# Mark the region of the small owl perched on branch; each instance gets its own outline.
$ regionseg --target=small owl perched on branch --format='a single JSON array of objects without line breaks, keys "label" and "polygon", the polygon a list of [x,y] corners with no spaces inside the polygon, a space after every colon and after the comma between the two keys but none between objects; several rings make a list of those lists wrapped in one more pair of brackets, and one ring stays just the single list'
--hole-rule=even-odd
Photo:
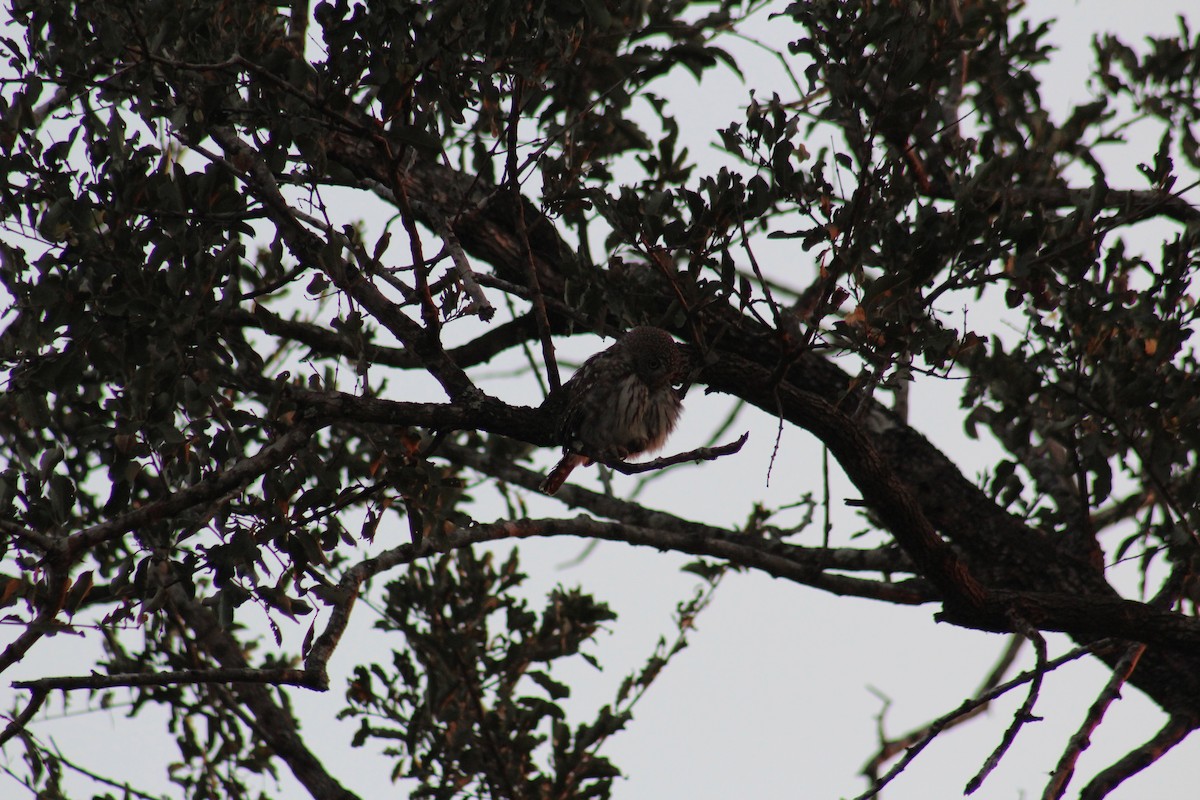
[{"label": "small owl perched on branch", "polygon": [[638,327],[631,330],[611,346],[589,358],[559,391],[567,396],[560,433],[565,455],[539,487],[546,494],[555,494],[576,466],[585,466],[593,462],[578,451],[582,450],[604,458],[620,459],[661,448],[674,427],[681,411],[682,392],[673,386],[684,379],[688,360],[667,331],[652,327]]}]

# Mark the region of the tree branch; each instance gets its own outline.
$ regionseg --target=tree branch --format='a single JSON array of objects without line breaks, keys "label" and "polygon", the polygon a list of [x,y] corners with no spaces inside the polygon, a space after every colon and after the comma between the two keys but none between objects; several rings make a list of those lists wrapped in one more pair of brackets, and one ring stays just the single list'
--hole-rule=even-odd
[{"label": "tree branch", "polygon": [[42,706],[49,695],[49,689],[34,689],[24,709],[14,717],[0,734],[0,747],[27,727],[29,722]]},{"label": "tree branch", "polygon": [[344,249],[350,245],[345,236],[327,230],[330,241],[323,240],[305,227],[281,193],[273,175],[261,156],[229,129],[222,126],[212,126],[208,131],[226,152],[229,162],[224,162],[263,204],[298,261],[324,271],[335,284],[363,307],[421,359],[427,369],[441,384],[451,398],[465,397],[478,391],[465,373],[449,359],[433,331],[428,331],[409,318],[355,267],[339,255],[331,253],[328,245],[332,244]]},{"label": "tree branch", "polygon": [[[343,787],[326,769],[306,745],[289,710],[275,701],[267,685],[256,683],[236,683],[231,690],[254,718],[265,744],[288,765],[293,774],[315,800],[360,800],[356,795]],[[192,632],[198,645],[212,658],[228,670],[249,670],[242,644],[225,630],[212,612],[177,588],[171,592],[172,607]]]},{"label": "tree branch", "polygon": [[[931,737],[933,723],[928,723],[896,737],[884,738],[881,717],[880,748],[862,768],[862,774],[870,780],[873,786],[881,788],[879,771],[885,763],[898,753],[905,751]],[[1012,635],[1001,657],[975,693],[976,698],[984,697],[1000,684],[1026,640],[1021,635]],[[975,702],[972,706],[948,721],[943,719],[939,733],[964,723],[987,710],[993,698],[989,696],[986,700]]]},{"label": "tree branch", "polygon": [[[569,507],[585,509],[594,515],[631,525],[685,532],[699,537],[726,538],[760,548],[767,552],[783,555],[807,566],[844,571],[864,571],[888,574],[914,574],[914,567],[903,551],[893,546],[871,549],[847,548],[804,547],[769,536],[759,529],[730,529],[704,524],[608,494],[594,491],[567,483],[553,498]],[[544,477],[538,472],[520,467],[507,458],[500,458],[452,443],[444,443],[441,448],[454,463],[463,464],[499,480],[535,491]],[[904,581],[905,586],[922,586],[932,600],[936,595],[925,581]]]},{"label": "tree branch", "polygon": [[1079,800],[1100,800],[1105,797],[1126,780],[1152,764],[1185,739],[1198,725],[1197,720],[1180,716],[1173,716],[1154,737],[1096,775],[1080,793]]},{"label": "tree branch", "polygon": [[90,690],[119,687],[194,685],[208,683],[256,683],[278,685],[293,685],[325,692],[328,688],[328,678],[302,670],[281,668],[277,669],[258,669],[247,667],[241,668],[207,669],[184,669],[171,672],[135,673],[122,673],[103,675],[60,676],[13,682],[12,687],[19,689],[28,689],[37,692],[57,690],[63,691]]},{"label": "tree branch", "polygon": [[1138,644],[1128,647],[1113,671],[1107,684],[1090,708],[1088,713],[1079,729],[1071,738],[1043,794],[1043,800],[1057,800],[1062,797],[1073,774],[1079,757],[1091,744],[1091,736],[1102,720],[1110,704],[1120,696],[1120,691],[1137,665],[1146,648],[1145,644]]},{"label": "tree branch", "polygon": [[[929,523],[944,534],[969,561],[973,571],[988,587],[1055,592],[1060,596],[1117,597],[1099,570],[1064,546],[1069,537],[1049,537],[1003,510],[918,432],[897,420],[880,429],[870,423],[883,409],[867,398],[865,415],[873,440],[889,469],[902,477]],[[816,393],[836,408],[855,399],[848,376],[836,365],[812,351],[797,356],[777,333],[746,319],[737,309],[713,304],[706,309],[701,331],[676,331],[689,340],[705,334],[719,338],[720,352],[701,340],[692,342],[714,351],[709,383],[801,425],[806,414],[775,394],[773,380],[759,386],[738,369],[721,367],[729,352],[758,365],[772,375],[780,364],[784,381]],[[525,273],[512,202],[476,175],[466,175],[429,159],[417,158],[404,175],[413,199],[419,198],[451,218],[466,251],[494,265],[499,278],[480,274],[480,281],[520,295]],[[1166,710],[1200,714],[1200,670],[1194,669],[1194,659],[1174,651],[1151,649],[1131,679]],[[561,303],[565,295],[565,277],[579,270],[579,261],[551,223],[523,198],[512,199],[523,204],[541,287],[547,302]],[[380,181],[379,161],[371,144],[356,136],[336,135],[330,139],[330,157],[355,174]],[[1148,198],[1131,195],[1117,199],[1139,202]],[[884,520],[891,529],[896,519]]]},{"label": "tree branch", "polygon": [[580,450],[580,454],[623,474],[637,474],[661,469],[683,463],[715,460],[721,457],[738,453],[749,438],[749,432],[746,432],[735,441],[722,445],[698,448],[667,457],[662,457],[642,462],[629,462],[622,460],[601,458]]},{"label": "tree branch", "polygon": [[269,470],[281,465],[305,444],[316,428],[311,422],[300,421],[296,426],[254,455],[198,483],[175,492],[135,510],[71,535],[57,543],[55,547],[67,563],[72,563],[82,552],[157,520],[174,515],[194,506],[217,498],[231,490],[249,483]]},{"label": "tree branch", "polygon": [[979,789],[986,778],[998,765],[1003,756],[1011,746],[1022,727],[1027,723],[1039,720],[1031,714],[1040,692],[1043,678],[1048,669],[1047,649],[1044,637],[1023,620],[1014,617],[1013,624],[1020,634],[1033,643],[1036,656],[1036,663],[1028,694],[1022,705],[1014,715],[1012,722],[1005,732],[999,744],[978,772],[968,783],[965,788],[965,794],[972,794]]},{"label": "tree branch", "polygon": [[863,495],[866,502],[881,519],[913,560],[921,574],[935,584],[941,592],[947,605],[962,608],[966,613],[991,616],[985,590],[969,572],[965,563],[937,533],[909,488],[885,462],[861,423],[816,394],[779,381],[765,368],[732,354],[722,353],[718,360],[701,371],[700,379],[715,388],[744,397],[767,409],[779,402],[786,405],[791,419],[812,432],[826,444]]},{"label": "tree branch", "polygon": [[597,520],[586,516],[571,519],[529,519],[507,520],[458,528],[442,536],[424,538],[421,542],[401,545],[358,563],[345,572],[331,596],[333,608],[329,622],[317,638],[306,660],[306,670],[323,672],[345,629],[363,582],[377,574],[432,555],[491,541],[565,535],[624,542],[629,544],[720,558],[782,578],[840,595],[866,597],[891,603],[911,605],[929,602],[932,598],[922,584],[894,583],[827,574],[820,568],[797,562],[782,552],[772,552],[762,544],[780,544],[749,537],[712,537],[692,529],[670,530]]},{"label": "tree branch", "polygon": [[1078,659],[1100,647],[1102,643],[1098,642],[1094,647],[1080,647],[1021,674],[981,695],[963,702],[960,706],[929,724],[920,740],[908,748],[901,759],[881,778],[874,780],[870,788],[858,796],[854,800],[868,800],[878,795],[881,790],[902,773],[913,760],[944,730],[963,716],[974,713],[976,709],[987,704],[1018,686],[1040,678],[1044,671],[1052,671],[1065,664]]}]

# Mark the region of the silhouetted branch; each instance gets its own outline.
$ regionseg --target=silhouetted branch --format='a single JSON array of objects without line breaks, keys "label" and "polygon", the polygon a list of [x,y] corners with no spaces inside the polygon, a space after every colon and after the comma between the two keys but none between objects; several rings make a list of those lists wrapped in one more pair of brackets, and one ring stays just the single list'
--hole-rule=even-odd
[{"label": "silhouetted branch", "polygon": [[1181,742],[1199,726],[1196,720],[1180,716],[1173,716],[1159,732],[1147,742],[1132,751],[1094,777],[1080,792],[1079,800],[1100,800],[1108,795],[1124,781],[1151,765]]},{"label": "silhouetted branch", "polygon": [[517,163],[518,136],[523,82],[518,78],[514,83],[511,101],[511,112],[506,133],[507,151],[506,155],[505,188],[513,201],[516,237],[520,245],[520,259],[525,270],[525,276],[542,351],[550,391],[556,391],[562,383],[554,353],[554,345],[551,337],[545,299],[540,283],[538,266],[534,258],[520,185]]},{"label": "silhouetted branch", "polygon": [[1095,700],[1079,730],[1072,736],[1043,794],[1043,800],[1057,800],[1064,795],[1068,784],[1074,772],[1078,757],[1091,745],[1091,736],[1102,720],[1107,709],[1112,702],[1119,697],[1120,691],[1137,665],[1146,648],[1143,643],[1129,646],[1115,667],[1105,688]]},{"label": "silhouetted branch", "polygon": [[[969,709],[942,725],[939,732],[943,732],[962,724],[984,712],[989,708],[992,698],[987,694],[999,685],[1014,662],[1025,640],[1021,635],[1013,635],[997,663],[976,692],[976,696],[989,698],[974,705]],[[879,751],[862,767],[862,774],[874,783],[879,780],[879,771],[889,759],[930,737],[933,722],[909,731],[897,737],[884,738],[881,726]]]},{"label": "silhouetted branch", "polygon": [[1026,699],[1014,715],[1013,721],[1006,730],[999,744],[976,775],[969,781],[965,788],[965,794],[972,794],[978,789],[989,774],[996,767],[1015,739],[1020,730],[1027,722],[1040,720],[1031,713],[1039,695],[1044,675],[1047,671],[1047,649],[1044,637],[1025,620],[1013,614],[1012,624],[1017,631],[1032,642],[1036,656],[1036,664]]},{"label": "silhouetted branch", "polygon": [[327,230],[323,231],[331,240],[322,239],[302,224],[297,213],[284,198],[273,175],[260,154],[244,142],[233,129],[217,125],[210,128],[209,133],[225,152],[227,159],[218,163],[232,171],[264,206],[294,256],[301,262],[322,269],[338,287],[357,302],[406,346],[416,353],[430,373],[452,398],[464,397],[477,391],[466,373],[446,355],[434,331],[428,331],[405,314],[355,267],[341,258],[333,258],[329,252],[331,243],[348,247],[349,243],[342,234]]},{"label": "silhouetted branch", "polygon": [[48,567],[44,583],[51,595],[38,611],[37,616],[25,626],[21,633],[0,652],[0,674],[19,661],[20,661],[33,645],[55,626],[55,618],[65,602],[70,583],[65,571],[60,567],[57,559],[47,561]]},{"label": "silhouetted branch", "polygon": [[335,590],[329,593],[333,607],[330,618],[306,659],[308,671],[321,671],[343,635],[362,583],[372,576],[425,557],[491,541],[565,535],[624,542],[629,544],[720,558],[782,578],[840,595],[864,597],[899,604],[921,604],[934,599],[922,583],[891,583],[826,573],[820,568],[797,562],[786,555],[787,547],[768,539],[746,536],[713,537],[688,526],[681,530],[655,528],[598,520],[582,515],[573,519],[530,519],[506,520],[458,528],[442,536],[428,537],[419,542],[401,545],[358,563],[344,573]]},{"label": "silhouetted branch", "polygon": [[32,693],[26,706],[20,713],[13,717],[0,735],[0,748],[13,737],[23,730],[47,699],[50,689],[35,689]]},{"label": "silhouetted branch", "polygon": [[[359,800],[358,796],[341,785],[325,768],[300,735],[294,716],[288,707],[280,703],[268,685],[242,682],[230,685],[233,709],[240,703],[245,713],[253,719],[253,727],[268,747],[287,764],[292,773],[310,795],[321,800]],[[171,605],[195,638],[195,645],[223,668],[236,671],[250,670],[242,644],[223,627],[213,613],[199,601],[186,595],[180,588],[171,590]]]},{"label": "silhouetted branch", "polygon": [[874,421],[856,418],[816,393],[787,383],[781,383],[764,367],[731,353],[722,353],[721,357],[701,371],[700,380],[722,391],[727,391],[750,400],[764,409],[782,408],[789,419],[810,431],[827,445],[870,506],[912,558],[921,574],[935,584],[942,593],[946,604],[974,615],[995,616],[994,609],[988,609],[987,591],[970,572],[964,559],[939,535],[907,482],[884,460],[869,429]]},{"label": "silhouetted branch", "polygon": [[690,462],[709,461],[739,452],[748,439],[750,432],[746,432],[735,441],[722,445],[698,448],[671,456],[658,458],[642,462],[629,462],[618,460],[607,460],[594,457],[587,453],[588,457],[623,474],[636,474],[661,469],[678,464]]},{"label": "silhouetted branch", "polygon": [[327,681],[304,670],[282,668],[278,669],[257,669],[246,668],[209,669],[188,669],[169,672],[135,673],[49,677],[11,683],[14,688],[32,690],[37,692],[58,690],[62,691],[91,690],[120,687],[191,685],[210,683],[258,683],[278,685],[294,685],[321,691],[328,690]]},{"label": "silhouetted branch", "polygon": [[1032,670],[1027,671],[975,698],[964,701],[959,707],[930,723],[920,740],[908,748],[901,759],[881,778],[876,779],[868,790],[857,796],[854,800],[867,800],[877,796],[882,789],[903,772],[922,750],[926,747],[943,731],[965,715],[973,714],[976,708],[986,705],[1014,688],[1034,680],[1040,680],[1041,675],[1095,651],[1107,642],[1096,642],[1092,646],[1077,648]]},{"label": "silhouetted branch", "polygon": [[[683,532],[694,536],[733,540],[769,553],[782,555],[801,564],[822,569],[875,572],[887,574],[912,574],[915,568],[904,552],[895,546],[868,549],[848,547],[842,548],[806,547],[783,541],[760,528],[750,530],[720,527],[691,520],[609,494],[595,491],[573,484],[565,484],[553,498],[569,507],[585,509],[592,514],[627,524]],[[497,457],[447,442],[442,448],[453,463],[461,464],[510,484],[535,491],[544,477],[539,472],[521,467],[508,458]],[[927,583],[919,580],[906,580],[903,585],[909,588],[920,586],[931,598],[935,597]]]},{"label": "silhouetted branch", "polygon": [[466,254],[454,231],[435,207],[428,212],[435,222],[435,227],[445,246],[455,267],[455,273],[461,286],[472,302],[473,308],[469,310],[485,321],[490,321],[496,312],[480,286]]},{"label": "silhouetted branch", "polygon": [[19,540],[24,540],[43,552],[50,551],[57,539],[47,536],[8,520],[0,520],[0,532]]},{"label": "silhouetted branch", "polygon": [[[320,357],[364,358],[376,365],[407,369],[423,368],[423,363],[414,352],[408,349],[367,342],[361,344],[353,343],[340,334],[321,325],[281,317],[263,305],[256,305],[253,312],[238,308],[228,310],[222,317],[234,325],[253,326],[275,336],[295,341],[308,346]],[[527,314],[494,325],[467,343],[447,351],[448,357],[463,368],[487,362],[496,355],[536,337],[536,323],[531,314]],[[565,327],[556,315],[552,320],[552,328],[556,334],[565,332]]]},{"label": "silhouetted branch", "polygon": [[305,444],[316,428],[311,423],[301,422],[259,452],[208,478],[127,513],[73,534],[55,546],[63,551],[68,564],[82,552],[156,520],[171,516],[194,506],[216,498],[235,488],[246,484],[273,468],[281,465]]},{"label": "silhouetted branch", "polygon": [[81,766],[63,755],[55,742],[54,749],[55,757],[58,761],[69,769],[97,782],[122,791],[122,797],[132,797],[141,800],[161,800],[161,795],[156,796],[135,789],[126,781],[118,781]]}]

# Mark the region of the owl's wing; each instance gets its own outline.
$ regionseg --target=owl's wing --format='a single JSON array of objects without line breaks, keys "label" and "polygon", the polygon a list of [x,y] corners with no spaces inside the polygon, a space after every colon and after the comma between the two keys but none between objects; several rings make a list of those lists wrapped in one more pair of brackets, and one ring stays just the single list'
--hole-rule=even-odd
[{"label": "owl's wing", "polygon": [[578,402],[579,396],[583,393],[579,384],[573,385],[569,382],[562,387],[566,390],[567,399],[566,408],[561,420],[559,432],[561,442],[565,450],[569,449],[571,443],[577,441],[580,428],[583,423],[586,407],[584,403]]},{"label": "owl's wing", "polygon": [[601,379],[605,372],[603,363],[609,351],[602,351],[587,359],[583,364],[561,388],[565,398],[566,407],[562,417],[560,428],[560,436],[565,450],[570,448],[571,443],[578,441],[580,429],[585,425],[588,414],[592,412],[588,402],[584,402],[584,398],[592,394],[596,383]]}]

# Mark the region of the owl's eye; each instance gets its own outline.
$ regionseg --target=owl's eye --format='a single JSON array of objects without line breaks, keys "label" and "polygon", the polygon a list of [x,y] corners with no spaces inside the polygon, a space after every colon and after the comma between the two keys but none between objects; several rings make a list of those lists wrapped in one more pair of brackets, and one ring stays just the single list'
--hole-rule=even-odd
[{"label": "owl's eye", "polygon": [[662,361],[656,357],[652,357],[649,361],[648,365],[652,370],[656,370],[660,369],[663,365]]}]

